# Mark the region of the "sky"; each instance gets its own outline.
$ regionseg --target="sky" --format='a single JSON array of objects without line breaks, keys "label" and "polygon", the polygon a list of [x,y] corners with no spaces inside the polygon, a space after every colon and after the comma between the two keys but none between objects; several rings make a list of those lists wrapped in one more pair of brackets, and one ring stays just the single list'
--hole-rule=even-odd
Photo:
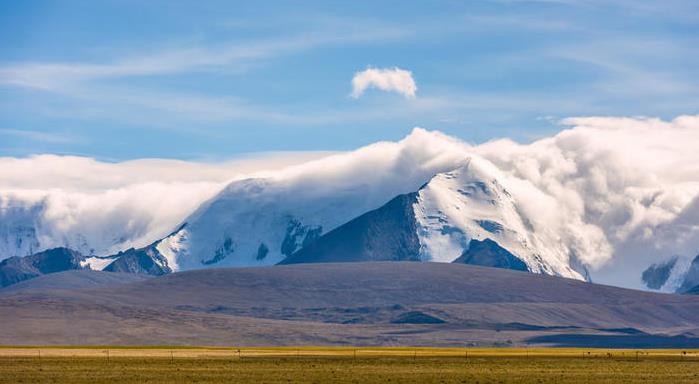
[{"label": "sky", "polygon": [[152,158],[206,161],[219,161],[261,152],[348,150],[381,140],[399,140],[417,126],[437,130],[474,144],[505,137],[524,144],[557,133],[563,119],[576,116],[651,116],[666,120],[699,113],[699,3],[692,1],[552,1],[333,2],[287,2],[73,1],[0,1],[0,156],[21,158],[41,154],[80,155],[108,162]]},{"label": "sky", "polygon": [[[121,228],[134,230],[123,241],[142,246],[168,233],[202,203],[234,179],[285,174],[287,168],[319,162],[327,177],[311,188],[367,184],[359,174],[374,180],[382,167],[391,171],[377,182],[401,178],[411,169],[439,164],[439,159],[479,156],[495,165],[517,193],[518,202],[552,228],[578,256],[587,255],[596,281],[639,288],[639,270],[676,254],[689,261],[699,250],[699,160],[696,149],[699,130],[699,1],[592,0],[364,1],[252,2],[208,1],[0,1],[0,223],[22,224],[38,212],[48,239],[59,241],[70,236],[122,247],[127,243],[113,241]],[[358,158],[357,167],[334,167],[328,156]],[[395,157],[384,148],[404,148]]]}]

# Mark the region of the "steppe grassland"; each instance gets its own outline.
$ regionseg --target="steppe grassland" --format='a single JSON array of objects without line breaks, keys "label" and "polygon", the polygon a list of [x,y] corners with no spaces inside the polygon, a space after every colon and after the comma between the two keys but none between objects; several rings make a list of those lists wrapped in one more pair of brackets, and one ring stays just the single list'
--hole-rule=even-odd
[{"label": "steppe grassland", "polygon": [[350,383],[508,383],[512,382],[533,383],[694,383],[699,382],[699,350],[626,350],[515,348],[509,349],[413,348],[325,348],[321,347],[283,348],[236,348],[106,347],[14,347],[0,348],[0,383],[108,383],[112,382],[129,383],[213,383],[226,382],[249,383],[281,383],[294,382],[323,383],[329,382]]}]

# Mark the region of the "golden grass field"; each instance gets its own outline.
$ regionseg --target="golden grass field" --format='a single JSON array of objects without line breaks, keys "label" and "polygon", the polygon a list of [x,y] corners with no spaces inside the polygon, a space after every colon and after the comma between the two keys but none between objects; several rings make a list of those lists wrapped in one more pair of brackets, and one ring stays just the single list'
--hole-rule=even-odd
[{"label": "golden grass field", "polygon": [[111,347],[0,347],[0,383],[222,383],[226,382],[249,383],[442,383],[699,383],[699,350],[626,350],[526,348],[494,349],[430,348],[328,348],[324,347],[280,348],[235,348]]}]

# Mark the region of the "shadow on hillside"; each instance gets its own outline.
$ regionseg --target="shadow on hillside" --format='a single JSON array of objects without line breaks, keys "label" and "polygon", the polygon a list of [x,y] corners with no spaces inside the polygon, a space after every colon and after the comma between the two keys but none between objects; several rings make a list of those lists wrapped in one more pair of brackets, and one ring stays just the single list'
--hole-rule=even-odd
[{"label": "shadow on hillside", "polygon": [[559,334],[555,335],[548,335],[538,336],[527,339],[527,343],[540,344],[547,344],[558,347],[606,348],[699,348],[699,338],[682,335],[673,336],[641,334],[615,335],[568,334]]}]

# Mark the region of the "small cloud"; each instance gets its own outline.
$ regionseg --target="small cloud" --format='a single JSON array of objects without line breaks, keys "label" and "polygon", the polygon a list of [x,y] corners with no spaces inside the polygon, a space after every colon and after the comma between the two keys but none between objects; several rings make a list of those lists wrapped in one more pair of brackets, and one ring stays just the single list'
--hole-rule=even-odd
[{"label": "small cloud", "polygon": [[395,92],[400,94],[407,98],[414,98],[417,90],[417,87],[412,76],[412,72],[395,67],[382,69],[378,68],[370,68],[356,73],[352,80],[352,92],[351,96],[358,99],[367,89],[372,87],[387,92]]}]

